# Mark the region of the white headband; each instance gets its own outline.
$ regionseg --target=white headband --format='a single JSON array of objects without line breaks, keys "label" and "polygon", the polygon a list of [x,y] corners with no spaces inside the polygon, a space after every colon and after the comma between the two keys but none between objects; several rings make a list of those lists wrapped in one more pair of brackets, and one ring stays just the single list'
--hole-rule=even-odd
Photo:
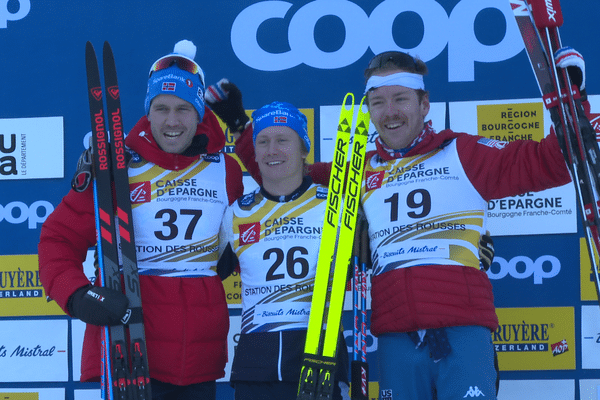
[{"label": "white headband", "polygon": [[366,94],[370,89],[385,86],[403,86],[415,90],[419,89],[424,90],[425,86],[424,85],[423,75],[406,72],[400,72],[384,76],[373,75],[368,79],[365,91]]}]

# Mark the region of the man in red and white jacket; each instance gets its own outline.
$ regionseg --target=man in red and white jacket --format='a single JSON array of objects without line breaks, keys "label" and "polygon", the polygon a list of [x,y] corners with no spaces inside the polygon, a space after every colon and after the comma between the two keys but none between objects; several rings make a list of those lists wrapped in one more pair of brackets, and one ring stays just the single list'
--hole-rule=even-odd
[{"label": "man in red and white jacket", "polygon": [[[141,118],[125,139],[130,154],[128,168],[146,340],[153,398],[191,398],[216,399],[216,379],[223,377],[227,356],[227,340],[229,318],[223,285],[214,270],[218,260],[218,233],[225,208],[243,194],[241,169],[233,158],[221,152],[225,137],[214,114],[204,104],[204,73],[193,60],[196,48],[190,41],[182,41],[176,44],[174,52],[157,60],[151,69],[145,106],[147,115]],[[100,326],[118,324],[127,307],[127,298],[120,292],[91,285],[81,268],[88,249],[96,244],[92,187],[81,191],[71,190],[44,223],[38,248],[40,277],[46,292],[66,313],[87,323],[82,356],[81,381],[98,381],[101,374],[100,343]],[[106,308],[94,300],[94,294],[101,294],[112,307]],[[133,196],[140,185],[146,189],[143,195]],[[190,224],[191,211],[202,214]]]},{"label": "man in red and white jacket", "polygon": [[[387,399],[454,399],[476,394],[492,398],[496,396],[497,372],[494,366],[494,351],[490,333],[498,327],[491,284],[479,261],[478,246],[480,238],[486,231],[486,213],[488,201],[532,191],[538,191],[567,184],[571,179],[556,136],[553,132],[539,142],[527,141],[502,142],[478,136],[446,130],[436,133],[426,119],[431,104],[422,77],[428,73],[425,63],[405,53],[393,51],[381,53],[373,58],[365,72],[367,101],[371,119],[377,130],[376,149],[367,154],[360,201],[368,221],[373,270],[371,332],[378,337],[379,382],[382,395]],[[246,126],[236,143],[236,152],[253,177],[261,183],[253,157],[251,126]],[[331,163],[316,163],[308,168],[315,183],[328,184]],[[239,90],[226,80],[217,84],[237,96]],[[558,66],[565,67],[580,66],[567,61]],[[574,50],[570,60],[582,59]]]}]

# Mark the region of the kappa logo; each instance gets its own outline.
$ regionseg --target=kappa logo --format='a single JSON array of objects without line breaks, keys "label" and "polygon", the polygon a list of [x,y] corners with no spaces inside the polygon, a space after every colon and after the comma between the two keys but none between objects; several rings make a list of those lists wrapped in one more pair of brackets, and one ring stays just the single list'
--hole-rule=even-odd
[{"label": "kappa logo", "polygon": [[239,227],[239,245],[245,245],[259,242],[260,236],[260,222],[256,222],[249,224],[241,224]]},{"label": "kappa logo", "polygon": [[382,184],[384,176],[384,171],[377,172],[373,172],[367,171],[366,174],[366,190],[368,191],[380,188]]},{"label": "kappa logo", "polygon": [[464,398],[471,398],[480,397],[485,397],[485,396],[481,390],[476,386],[475,387],[471,386],[470,385],[469,389],[463,397]]},{"label": "kappa logo", "polygon": [[134,204],[146,203],[151,201],[151,185],[149,181],[131,184],[130,185],[130,201]]}]

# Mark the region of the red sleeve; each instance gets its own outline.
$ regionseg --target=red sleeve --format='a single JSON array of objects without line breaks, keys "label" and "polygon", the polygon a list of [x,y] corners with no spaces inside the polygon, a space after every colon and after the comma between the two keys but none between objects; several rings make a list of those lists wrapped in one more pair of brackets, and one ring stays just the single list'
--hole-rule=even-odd
[{"label": "red sleeve", "polygon": [[243,185],[242,173],[241,168],[236,160],[232,157],[226,154],[225,153],[226,177],[226,183],[229,205],[233,204],[233,202],[243,195],[244,190]]},{"label": "red sleeve", "polygon": [[331,173],[331,169],[332,163],[330,162],[318,162],[308,166],[308,175],[312,178],[313,182],[319,184],[323,185],[328,186]]},{"label": "red sleeve", "polygon": [[83,265],[88,249],[96,244],[96,239],[92,185],[85,192],[79,193],[71,190],[49,216],[42,226],[38,250],[39,267],[40,279],[47,295],[53,299],[67,313],[67,303],[69,298],[75,290],[90,283],[83,271]]},{"label": "red sleeve", "polygon": [[235,152],[246,169],[254,180],[260,185],[262,185],[262,180],[258,165],[255,160],[255,156],[253,138],[253,128],[252,124],[248,124],[248,125],[241,134],[241,136],[236,140],[235,147]]},{"label": "red sleeve", "polygon": [[224,145],[226,141],[225,136],[216,116],[214,114],[208,107],[205,107],[205,113],[201,123],[199,124],[197,134],[206,134],[209,140],[207,147],[207,153],[216,153],[222,150]]},{"label": "red sleeve", "polygon": [[459,157],[468,177],[478,192],[487,200],[495,199],[548,189],[566,184],[571,180],[564,158],[560,149],[556,136],[553,132],[539,142],[522,140],[510,142],[505,147],[489,146],[489,141],[478,142],[482,137],[465,134],[456,138]]}]

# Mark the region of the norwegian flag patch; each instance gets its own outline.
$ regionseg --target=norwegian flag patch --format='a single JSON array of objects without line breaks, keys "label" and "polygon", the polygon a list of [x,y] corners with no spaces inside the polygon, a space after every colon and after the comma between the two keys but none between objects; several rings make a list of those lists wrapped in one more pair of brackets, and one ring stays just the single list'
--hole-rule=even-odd
[{"label": "norwegian flag patch", "polygon": [[162,91],[167,91],[171,92],[175,91],[176,87],[176,83],[174,82],[163,82],[162,85]]}]

